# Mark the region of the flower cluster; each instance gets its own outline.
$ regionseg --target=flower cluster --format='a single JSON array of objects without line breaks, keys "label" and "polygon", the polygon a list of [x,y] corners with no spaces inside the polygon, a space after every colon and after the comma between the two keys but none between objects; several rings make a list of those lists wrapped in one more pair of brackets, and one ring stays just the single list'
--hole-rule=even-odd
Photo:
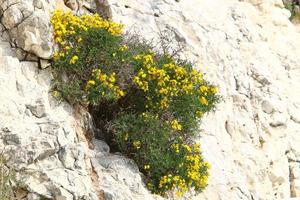
[{"label": "flower cluster", "polygon": [[[105,97],[111,97],[114,99],[118,99],[124,96],[125,92],[117,85],[116,84],[116,74],[114,73],[108,75],[99,69],[93,69],[92,72],[92,77],[93,79],[87,81],[85,88],[85,92],[86,90],[88,92],[88,96],[93,96],[95,95]],[[92,97],[88,99],[90,100],[94,99]]]},{"label": "flower cluster", "polygon": [[181,130],[182,129],[182,125],[180,124],[179,123],[177,120],[173,120],[171,123],[171,125],[172,129],[177,130]]},{"label": "flower cluster", "polygon": [[[122,34],[123,30],[123,25],[101,18],[98,14],[90,15],[83,15],[79,17],[74,15],[70,12],[66,12],[59,10],[55,10],[52,16],[51,21],[53,26],[54,34],[54,40],[60,47],[60,51],[55,53],[54,58],[58,59],[65,56],[69,54],[69,49],[74,48],[74,44],[82,42],[82,38],[80,33],[88,30],[92,28],[97,29],[101,29],[106,30],[112,35],[118,35]],[[74,64],[79,59],[75,54],[69,62],[70,64]]]},{"label": "flower cluster", "polygon": [[170,103],[175,99],[181,96],[190,95],[194,94],[198,96],[199,102],[204,106],[209,106],[209,101],[207,97],[211,95],[215,95],[217,91],[216,87],[212,86],[208,86],[204,80],[202,73],[194,69],[188,69],[185,67],[174,63],[175,60],[169,59],[170,62],[162,65],[158,62],[153,59],[153,55],[149,54],[144,55],[136,55],[134,58],[139,64],[141,66],[137,74],[134,78],[134,82],[138,88],[144,91],[147,98],[147,107],[157,108],[161,109],[165,109],[169,107]]},{"label": "flower cluster", "polygon": [[[84,92],[79,93],[75,91],[76,95],[82,95],[78,98],[84,102],[94,104],[102,99],[118,99],[125,96],[125,92],[118,86],[116,73],[100,68],[100,69],[91,62],[92,56],[86,57],[87,52],[84,43],[88,39],[89,31],[93,30],[105,32],[108,36],[113,38],[121,35],[123,26],[111,21],[103,19],[97,14],[93,15],[76,16],[69,12],[64,12],[59,10],[54,12],[51,21],[54,31],[54,39],[60,48],[54,55],[54,67],[58,69],[62,68],[62,72],[57,70],[57,73],[65,73],[72,74],[73,80],[69,80],[69,85],[63,88],[60,88],[60,92],[64,92],[64,90],[69,90],[64,93],[70,93],[72,89],[66,87],[84,88]],[[89,74],[87,79],[81,80],[83,76],[77,71],[82,69],[82,65],[88,70],[83,73]],[[120,47],[120,51],[125,51],[128,47],[124,45]]]},{"label": "flower cluster", "polygon": [[200,146],[197,144],[190,145],[182,143],[182,144],[175,143],[171,146],[171,150],[180,155],[184,155],[184,156],[176,170],[168,174],[161,177],[159,183],[159,188],[163,191],[172,190],[176,189],[176,195],[180,196],[187,191],[189,187],[194,187],[195,190],[200,191],[206,187],[208,179],[208,169],[210,169],[210,164],[202,160]]},{"label": "flower cluster", "polygon": [[[51,22],[53,26],[54,32],[55,42],[62,45],[66,45],[69,41],[68,39],[70,35],[74,35],[74,36],[78,35],[78,32],[82,31],[86,31],[91,28],[104,29],[106,30],[113,35],[118,35],[122,34],[123,30],[123,25],[101,18],[98,14],[90,15],[83,15],[79,17],[74,15],[70,12],[65,12],[60,10],[56,10],[53,14],[51,20]],[[77,42],[81,42],[81,38],[76,36]]]}]

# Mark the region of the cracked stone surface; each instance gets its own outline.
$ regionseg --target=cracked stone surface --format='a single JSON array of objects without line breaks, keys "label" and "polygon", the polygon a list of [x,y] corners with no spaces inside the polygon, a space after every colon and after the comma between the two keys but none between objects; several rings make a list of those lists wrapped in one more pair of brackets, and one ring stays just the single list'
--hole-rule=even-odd
[{"label": "cracked stone surface", "polygon": [[195,1],[174,1],[170,0],[148,1],[137,1],[133,0],[121,1],[110,0],[114,20],[123,22],[128,29],[135,30],[148,39],[157,38],[158,33],[166,30],[174,35],[175,39],[186,47],[182,55],[196,62],[207,78],[217,84],[224,99],[220,104],[215,112],[205,117],[202,122],[202,131],[199,140],[202,146],[204,156],[213,165],[208,187],[202,194],[191,199],[225,200],[230,199],[287,199],[291,197],[299,197],[299,181],[298,170],[300,166],[298,162],[291,162],[285,152],[289,151],[294,152],[295,159],[299,160],[300,131],[299,116],[300,55],[300,33],[288,19],[290,13],[285,9],[281,0],[255,0],[237,1],[233,0]]},{"label": "cracked stone surface", "polygon": [[[22,176],[25,180],[26,188],[29,192],[28,199],[33,195],[37,195],[44,198],[58,199],[62,196],[66,199],[98,199],[93,188],[91,179],[88,173],[92,169],[88,159],[89,151],[85,140],[79,140],[78,136],[80,128],[74,126],[78,123],[74,119],[73,108],[64,103],[60,104],[53,99],[49,91],[50,87],[50,73],[46,70],[42,71],[38,70],[37,65],[30,62],[20,62],[16,57],[4,55],[0,52],[0,87],[1,91],[0,98],[0,149],[9,159],[9,165],[13,167],[18,171],[22,171]],[[0,45],[2,52],[7,50]]]},{"label": "cracked stone surface", "polygon": [[[158,33],[166,30],[185,48],[181,56],[193,60],[206,77],[219,87],[224,100],[220,103],[215,113],[205,116],[201,126],[202,130],[197,140],[201,143],[204,156],[212,165],[208,188],[198,196],[191,192],[181,199],[234,200],[279,200],[300,197],[300,86],[300,34],[296,27],[288,20],[290,13],[284,9],[281,0],[221,0],[205,1],[143,0],[105,1],[99,0],[105,10],[110,9],[114,20],[123,22],[127,28],[139,32],[147,39],[157,39]],[[22,49],[41,58],[50,59],[54,48],[49,20],[49,12],[56,8],[71,10],[75,13],[80,14],[97,11],[97,4],[92,0],[77,1],[19,0],[0,0],[0,30],[4,31],[0,37],[0,149],[10,159],[8,165],[16,169],[24,179],[27,191],[27,199],[40,199],[44,198],[74,200],[83,199],[87,200],[106,199],[110,200],[163,199],[148,192],[142,182],[142,177],[133,162],[119,155],[109,153],[109,147],[102,141],[88,141],[86,135],[94,133],[91,118],[82,108],[73,107],[63,102],[59,103],[52,97],[50,84],[51,75],[47,59],[39,66],[34,62],[20,61],[22,53],[10,46],[8,40]]]},{"label": "cracked stone surface", "polygon": [[51,27],[50,22],[50,13],[57,7],[61,8],[63,6],[58,6],[60,1],[32,0],[0,0],[0,16],[1,23],[5,29],[9,33],[10,39],[14,45],[28,53],[33,54],[41,58],[47,59],[51,58],[54,50],[54,46]]}]

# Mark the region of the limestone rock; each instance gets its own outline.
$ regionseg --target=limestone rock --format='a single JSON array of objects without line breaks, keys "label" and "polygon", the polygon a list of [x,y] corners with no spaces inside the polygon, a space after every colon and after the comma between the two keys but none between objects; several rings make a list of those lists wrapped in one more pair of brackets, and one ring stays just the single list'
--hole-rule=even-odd
[{"label": "limestone rock", "polygon": [[[54,107],[51,106],[51,94],[48,94],[50,87],[50,82],[46,81],[38,81],[38,76],[47,71],[40,71],[35,63],[25,62],[19,62],[16,58],[4,55],[0,55],[0,73],[1,71],[0,86],[1,91],[0,98],[0,150],[9,158],[8,165],[19,171],[23,171],[20,175],[26,186],[29,192],[27,199],[40,199],[41,197],[53,199],[97,199],[90,175],[91,167],[87,159],[89,155],[87,144],[78,142],[75,126],[75,120],[72,109],[69,105],[64,104],[58,104]],[[6,51],[6,46],[0,45],[1,52]],[[48,71],[47,77],[51,77]]]},{"label": "limestone rock", "polygon": [[161,32],[169,30],[179,37],[186,49],[181,55],[197,62],[201,71],[205,72],[207,77],[220,87],[221,94],[224,98],[224,102],[219,105],[216,112],[205,117],[202,122],[202,129],[201,142],[204,156],[212,164],[212,169],[209,184],[203,194],[192,198],[213,200],[228,199],[285,199],[290,197],[289,166],[285,153],[290,147],[296,150],[299,138],[298,126],[295,119],[300,111],[295,106],[288,109],[292,104],[299,102],[299,90],[296,85],[300,84],[299,72],[300,66],[300,48],[300,34],[288,20],[289,14],[285,9],[281,0],[273,0],[267,1],[259,0],[235,1],[178,1],[129,1],[123,2],[111,0],[113,18],[118,21],[122,21],[131,30],[133,26],[143,36],[147,39],[155,37]]},{"label": "limestone rock", "polygon": [[[146,39],[157,41],[158,33],[168,33],[172,36],[170,42],[173,47],[179,42],[185,49],[180,55],[195,62],[206,78],[219,87],[223,100],[214,112],[203,118],[199,138],[205,159],[211,163],[212,167],[208,187],[199,196],[191,192],[181,199],[236,200],[253,200],[266,199],[279,200],[300,197],[300,148],[300,100],[300,56],[300,34],[296,27],[288,20],[289,12],[283,8],[282,0],[252,0],[238,1],[234,0],[196,1],[152,0],[148,1],[138,0],[111,1],[101,1],[105,9],[111,10],[113,20],[122,21],[127,29],[133,29]],[[102,141],[92,140],[96,132],[89,114],[83,109],[73,108],[64,102],[60,103],[53,98],[50,91],[51,74],[45,61],[38,63],[19,61],[16,56],[21,54],[12,50],[8,38],[19,47],[44,59],[49,59],[53,52],[53,45],[49,14],[56,6],[70,11],[62,0],[51,1],[45,0],[0,0],[1,31],[6,30],[0,37],[0,150],[10,158],[8,165],[16,169],[21,174],[28,191],[27,199],[78,199],[94,200],[103,198],[116,200],[123,199],[164,199],[149,193],[142,181],[142,176],[132,161],[118,154],[109,153],[109,147]],[[86,0],[72,7],[77,14],[95,12],[97,5],[93,0]]]},{"label": "limestone rock", "polygon": [[23,50],[42,58],[47,59],[51,58],[54,49],[54,45],[52,37],[52,32],[50,24],[50,13],[55,7],[54,1],[49,2],[42,0],[32,0],[20,1],[16,0],[12,1],[6,1],[2,0],[0,3],[0,9],[3,13],[1,20],[2,23],[8,31],[10,35],[10,39],[15,42],[17,46]]},{"label": "limestone rock", "polygon": [[143,199],[162,199],[161,197],[152,195],[146,189],[142,181],[142,178],[137,166],[135,165],[133,161],[118,155],[107,154],[103,155],[99,155],[92,159],[92,164],[95,170],[98,175],[99,182],[99,186],[104,192],[105,199],[115,200],[116,199],[128,200]]}]

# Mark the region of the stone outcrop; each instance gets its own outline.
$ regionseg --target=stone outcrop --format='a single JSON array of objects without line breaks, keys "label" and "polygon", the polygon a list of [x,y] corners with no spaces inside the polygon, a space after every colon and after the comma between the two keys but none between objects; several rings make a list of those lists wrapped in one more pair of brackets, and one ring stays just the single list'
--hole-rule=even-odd
[{"label": "stone outcrop", "polygon": [[206,1],[192,0],[188,1],[162,0],[123,0],[98,1],[107,7],[98,7],[94,1],[0,0],[1,31],[0,54],[0,149],[9,159],[8,165],[18,171],[27,191],[27,199],[114,199],[163,199],[148,192],[142,182],[142,177],[134,163],[118,154],[109,154],[109,148],[103,141],[92,139],[94,129],[91,117],[83,108],[71,106],[65,102],[59,102],[52,97],[50,68],[45,69],[49,64],[46,60],[52,57],[54,48],[50,23],[50,12],[56,8],[71,10],[79,14],[103,10],[115,20],[124,23],[128,30],[134,30],[147,39],[157,39],[159,34],[166,33],[184,48],[181,56],[193,60],[206,77],[219,87],[223,100],[218,106],[215,112],[204,117],[201,126],[202,130],[197,139],[201,144],[204,156],[212,165],[210,180],[207,189],[199,195],[188,194],[182,199],[235,200],[253,200],[287,199],[300,196],[300,48],[300,33],[289,20],[290,12],[285,9],[281,0],[222,0]]},{"label": "stone outcrop", "polygon": [[11,42],[19,48],[27,52],[35,55],[39,57],[47,59],[51,57],[53,50],[54,45],[52,40],[49,11],[54,10],[54,3],[50,4],[45,1],[33,0],[29,1],[13,0],[1,0],[0,5],[1,23],[5,29],[9,32]]},{"label": "stone outcrop", "polygon": [[[205,192],[194,199],[285,199],[291,197],[299,197],[298,178],[299,161],[299,136],[300,124],[296,119],[299,112],[300,56],[300,34],[289,20],[289,13],[284,7],[282,1],[260,1],[256,0],[242,1],[155,1],[147,2],[128,1],[124,2],[116,1],[111,1],[114,19],[122,21],[130,28],[134,27],[144,36],[150,38],[166,30],[173,33],[177,41],[184,44],[185,50],[182,55],[193,60],[199,65],[199,69],[205,72],[208,80],[213,80],[219,87],[224,100],[218,107],[215,113],[206,116],[202,123],[202,132],[199,139],[202,145],[204,155],[212,164],[211,179]],[[291,154],[296,156],[291,159]]]}]

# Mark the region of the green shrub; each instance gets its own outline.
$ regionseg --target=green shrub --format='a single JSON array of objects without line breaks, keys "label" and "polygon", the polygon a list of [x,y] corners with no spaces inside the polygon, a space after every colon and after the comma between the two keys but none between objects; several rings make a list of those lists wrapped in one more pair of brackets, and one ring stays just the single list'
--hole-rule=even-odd
[{"label": "green shrub", "polygon": [[219,99],[216,88],[203,79],[203,75],[193,68],[192,64],[187,61],[174,58],[166,53],[157,53],[151,45],[137,37],[131,37],[122,33],[122,25],[102,19],[98,15],[77,17],[69,13],[55,11],[51,21],[54,28],[55,40],[58,44],[59,50],[55,55],[53,60],[54,84],[54,96],[61,97],[72,103],[79,103],[88,107],[93,115],[98,128],[105,134],[106,141],[114,148],[135,161],[145,176],[145,181],[148,187],[152,192],[162,194],[170,190],[176,190],[179,196],[191,188],[201,192],[207,184],[209,164],[203,160],[199,145],[193,143],[192,138],[198,131],[198,123],[204,113],[211,111],[215,106]]},{"label": "green shrub", "polygon": [[166,121],[160,119],[159,116],[150,112],[139,114],[121,113],[119,117],[112,122],[112,128],[116,131],[114,141],[118,146],[121,152],[130,157],[133,158],[140,168],[141,172],[146,175],[146,182],[149,189],[155,192],[163,193],[171,189],[177,189],[177,194],[180,195],[188,190],[189,187],[194,187],[196,191],[200,191],[205,188],[207,183],[209,164],[202,159],[198,145],[191,143],[187,143],[177,130],[179,129],[178,124]]}]

